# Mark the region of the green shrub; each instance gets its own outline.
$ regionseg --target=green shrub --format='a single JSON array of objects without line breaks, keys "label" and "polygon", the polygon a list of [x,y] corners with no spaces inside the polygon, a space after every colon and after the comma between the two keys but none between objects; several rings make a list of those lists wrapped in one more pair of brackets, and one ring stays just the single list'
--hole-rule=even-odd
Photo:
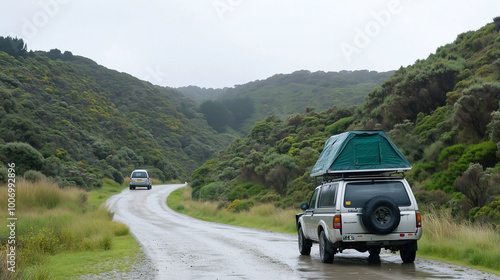
[{"label": "green shrub", "polygon": [[354,117],[347,117],[345,118],[339,119],[339,120],[332,124],[326,127],[325,130],[327,132],[331,135],[334,135],[339,134],[345,132],[348,127],[350,126],[354,119]]},{"label": "green shrub", "polygon": [[201,188],[199,194],[199,198],[205,201],[210,200],[216,200],[222,194],[224,187],[224,186],[222,182],[213,182]]},{"label": "green shrub", "polygon": [[37,171],[31,170],[29,170],[24,173],[24,179],[31,182],[39,182],[46,179],[46,176],[43,174]]},{"label": "green shrub", "polygon": [[[20,255],[24,256],[28,256],[47,253],[52,254],[56,253],[61,247],[60,240],[54,230],[46,227],[41,228],[37,227],[30,227],[26,233],[20,235],[19,238]],[[28,258],[26,261],[28,263],[33,263]]]},{"label": "green shrub", "polygon": [[42,169],[43,173],[47,176],[54,177],[61,175],[63,171],[63,164],[61,160],[57,157],[53,155],[52,155],[46,159],[45,160]]},{"label": "green shrub", "polygon": [[238,213],[244,211],[248,211],[254,204],[255,203],[251,200],[241,200],[237,199],[235,200],[225,209],[231,212],[235,212]]},{"label": "green shrub", "polygon": [[124,224],[118,222],[112,221],[110,222],[110,226],[115,236],[124,236],[129,234],[129,228]]},{"label": "green shrub", "polygon": [[42,154],[35,149],[30,144],[17,142],[11,142],[6,144],[0,148],[0,152],[1,160],[5,162],[11,163],[15,163],[15,169],[16,173],[22,175],[25,171],[30,170],[41,170],[43,165],[44,160]]},{"label": "green shrub", "polygon": [[0,166],[0,183],[6,183],[8,180],[8,170],[5,166],[1,165]]},{"label": "green shrub", "polygon": [[470,163],[478,163],[485,167],[492,167],[496,162],[496,150],[497,148],[495,142],[487,141],[474,145],[466,146],[462,144],[455,145],[447,148],[442,151],[439,157],[438,164],[443,168],[443,172],[439,171],[433,174],[432,181],[425,185],[425,188],[431,190],[442,189],[449,192],[453,191],[453,184],[458,177],[469,168]]},{"label": "green shrub", "polygon": [[500,224],[500,199],[497,199],[489,204],[489,205],[484,206],[481,208],[476,209],[475,213],[471,211],[472,216],[474,220],[477,220],[483,222],[490,222],[494,224]]},{"label": "green shrub", "polygon": [[124,178],[123,174],[119,171],[115,169],[112,174],[113,176],[114,181],[121,185],[124,183]]},{"label": "green shrub", "polygon": [[281,196],[275,193],[271,192],[270,192],[261,197],[260,201],[264,203],[272,202],[277,201],[281,199]]},{"label": "green shrub", "polygon": [[255,185],[248,189],[248,193],[250,196],[254,196],[257,195],[262,192],[263,188],[263,186],[261,185]]}]

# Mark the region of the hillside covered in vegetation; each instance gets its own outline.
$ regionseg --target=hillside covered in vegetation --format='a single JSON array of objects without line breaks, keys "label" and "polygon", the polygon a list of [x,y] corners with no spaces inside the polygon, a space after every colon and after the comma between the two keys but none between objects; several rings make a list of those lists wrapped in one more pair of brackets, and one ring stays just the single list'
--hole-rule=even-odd
[{"label": "hillside covered in vegetation", "polygon": [[303,113],[309,108],[314,108],[318,111],[322,111],[334,106],[341,107],[347,107],[361,104],[368,93],[392,75],[395,71],[379,72],[363,70],[357,71],[325,72],[321,71],[313,72],[303,70],[287,74],[278,74],[264,80],[259,80],[230,88],[218,89],[208,89],[191,86],[177,89],[200,104],[200,112],[204,114],[209,124],[219,132],[224,132],[228,128],[246,134],[257,121],[261,121],[268,116],[273,115],[284,120],[297,113]]},{"label": "hillside covered in vegetation", "polygon": [[207,124],[202,114],[196,112],[196,104],[176,90],[155,86],[126,74],[105,68],[88,59],[55,49],[49,52],[29,51],[22,40],[0,37],[0,163],[0,181],[4,181],[7,175],[5,164],[12,162],[16,164],[17,175],[36,179],[41,176],[51,177],[62,186],[75,185],[85,188],[99,187],[103,177],[112,178],[119,182],[134,168],[149,168],[159,180],[181,179],[185,180],[191,175],[192,171],[229,143],[228,138],[218,134]]},{"label": "hillside covered in vegetation", "polygon": [[414,168],[406,175],[422,205],[434,205],[451,208],[455,216],[475,220],[500,222],[500,155],[499,151],[500,135],[500,18],[478,30],[460,34],[454,42],[439,48],[426,59],[417,61],[414,65],[399,68],[391,77],[369,93],[361,105],[354,107],[332,107],[325,111],[310,110],[305,114],[297,114],[285,120],[272,116],[254,125],[247,136],[235,141],[215,158],[208,161],[192,174],[193,199],[219,200],[222,206],[238,211],[263,202],[272,202],[282,207],[295,206],[308,198],[316,185],[309,175],[312,167],[323,148],[324,143],[331,135],[350,130],[380,129],[385,131],[410,161]]}]

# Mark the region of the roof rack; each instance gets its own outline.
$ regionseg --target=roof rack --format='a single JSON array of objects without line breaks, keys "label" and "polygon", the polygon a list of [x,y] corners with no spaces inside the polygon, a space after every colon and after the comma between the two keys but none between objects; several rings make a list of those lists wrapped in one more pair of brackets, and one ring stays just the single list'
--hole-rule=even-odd
[{"label": "roof rack", "polygon": [[[378,179],[376,180],[385,179],[401,179],[405,177],[404,171],[390,171],[388,172],[358,172],[336,173],[325,174],[322,176],[323,180],[322,183],[330,182],[334,181],[343,180],[373,180]],[[317,178],[315,177],[315,183]]]}]

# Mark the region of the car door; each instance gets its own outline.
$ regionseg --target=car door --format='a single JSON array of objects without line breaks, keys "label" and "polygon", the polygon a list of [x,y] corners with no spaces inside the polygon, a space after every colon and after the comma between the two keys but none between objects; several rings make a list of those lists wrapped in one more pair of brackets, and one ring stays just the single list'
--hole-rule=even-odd
[{"label": "car door", "polygon": [[308,239],[314,240],[317,241],[318,239],[316,231],[316,226],[314,218],[314,213],[316,208],[317,200],[320,189],[321,188],[316,188],[309,202],[309,208],[305,210],[304,214],[302,217],[303,223],[304,221],[304,226],[305,230],[304,233]]}]

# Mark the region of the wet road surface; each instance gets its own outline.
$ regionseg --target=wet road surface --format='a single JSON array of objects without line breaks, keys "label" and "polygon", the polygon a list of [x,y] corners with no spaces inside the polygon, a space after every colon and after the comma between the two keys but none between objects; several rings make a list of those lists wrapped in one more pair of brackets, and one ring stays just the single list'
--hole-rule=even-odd
[{"label": "wet road surface", "polygon": [[158,279],[327,279],[484,279],[500,279],[498,276],[462,267],[417,258],[414,264],[402,264],[399,254],[393,254],[382,252],[379,260],[369,260],[368,253],[360,253],[354,250],[346,250],[341,254],[335,254],[334,264],[323,264],[319,259],[318,245],[314,245],[310,256],[301,256],[298,251],[296,235],[278,233],[201,221],[178,213],[167,207],[166,200],[170,193],[183,185],[155,185],[151,190],[141,189],[133,190],[125,189],[119,194],[112,196],[106,203],[114,214],[114,219],[129,226],[131,232],[140,243],[156,270],[152,275]]}]

